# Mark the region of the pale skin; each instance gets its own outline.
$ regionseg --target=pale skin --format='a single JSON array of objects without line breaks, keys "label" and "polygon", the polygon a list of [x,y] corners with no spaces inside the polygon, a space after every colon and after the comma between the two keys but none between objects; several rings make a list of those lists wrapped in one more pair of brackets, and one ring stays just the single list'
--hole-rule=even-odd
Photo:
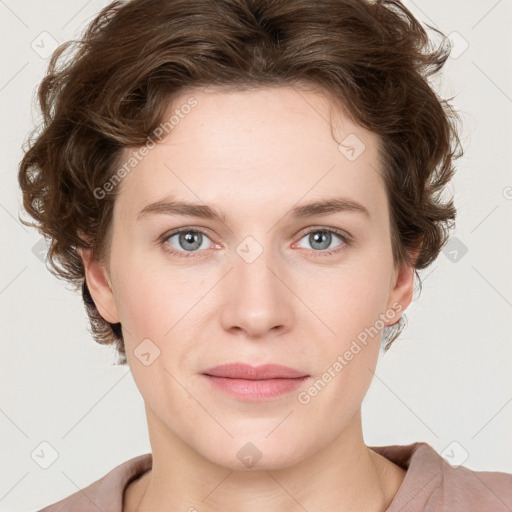
[{"label": "pale skin", "polygon": [[[185,92],[169,106],[169,115],[193,96],[198,104],[123,179],[114,209],[112,246],[108,263],[92,260],[88,251],[83,252],[88,287],[101,315],[112,324],[121,321],[129,367],[144,400],[154,467],[126,488],[123,512],[215,511],[260,512],[386,510],[403,482],[406,471],[368,448],[363,441],[360,408],[378,361],[381,334],[374,336],[308,404],[298,402],[298,393],[309,388],[348,349],[357,335],[398,304],[402,311],[383,323],[393,325],[411,302],[414,280],[413,268],[393,262],[387,198],[377,155],[379,137],[354,124],[341,113],[333,117],[335,140],[331,136],[329,99],[316,92],[281,86],[228,93],[210,88]],[[299,390],[263,402],[249,402],[228,396],[205,382],[201,372],[213,366],[240,361],[255,365],[275,363],[302,370],[311,376]],[[208,205],[225,215],[225,220],[159,213],[136,218],[146,205],[171,196],[176,200]],[[366,207],[370,216],[351,210],[293,219],[291,210],[310,201],[345,197]],[[352,162],[338,148],[338,142],[353,133],[365,144],[365,150]],[[133,352],[145,338],[159,348],[161,355],[146,367]],[[170,230],[183,227],[204,231],[199,248],[191,248]],[[249,264],[236,250],[248,236],[256,240],[263,252]],[[247,469],[236,455],[250,441],[263,455],[256,465]],[[329,227],[353,237],[349,245],[335,234],[320,249],[313,236]]]}]

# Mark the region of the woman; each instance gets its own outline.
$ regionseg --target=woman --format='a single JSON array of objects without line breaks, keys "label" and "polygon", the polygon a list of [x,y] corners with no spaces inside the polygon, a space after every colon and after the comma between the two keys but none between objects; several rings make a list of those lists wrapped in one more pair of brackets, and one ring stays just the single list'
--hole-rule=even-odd
[{"label": "woman", "polygon": [[427,80],[440,70],[449,54],[445,42],[434,49],[419,22],[398,1],[330,0],[136,0],[111,4],[90,24],[72,60],[58,67],[67,43],[56,49],[39,93],[46,126],[25,154],[18,173],[26,209],[52,243],[50,257],[54,273],[81,287],[96,341],[117,347],[121,364],[128,364],[145,403],[152,453],[130,459],[88,487],[42,510],[162,511],[167,510],[330,510],[334,511],[505,510],[512,509],[512,475],[450,466],[426,443],[399,446],[367,447],[362,436],[361,403],[371,382],[382,342],[388,348],[403,328],[403,314],[411,302],[415,275],[434,261],[447,240],[456,212],[452,201],[439,196],[454,175],[454,159],[461,154],[453,108],[434,93]]}]

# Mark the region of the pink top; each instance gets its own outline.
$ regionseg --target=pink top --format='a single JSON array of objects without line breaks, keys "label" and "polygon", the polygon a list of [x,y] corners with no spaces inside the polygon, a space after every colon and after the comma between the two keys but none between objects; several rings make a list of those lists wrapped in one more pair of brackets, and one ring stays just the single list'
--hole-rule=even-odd
[{"label": "pink top", "polygon": [[[462,466],[455,468],[451,466],[427,443],[418,442],[413,444],[374,447],[369,448],[407,470],[404,481],[386,512],[473,512],[512,512],[512,473],[473,471]],[[43,512],[122,512],[122,501],[125,487],[152,467],[152,454],[148,453],[131,459],[119,465],[104,476],[84,489],[38,511]]]}]

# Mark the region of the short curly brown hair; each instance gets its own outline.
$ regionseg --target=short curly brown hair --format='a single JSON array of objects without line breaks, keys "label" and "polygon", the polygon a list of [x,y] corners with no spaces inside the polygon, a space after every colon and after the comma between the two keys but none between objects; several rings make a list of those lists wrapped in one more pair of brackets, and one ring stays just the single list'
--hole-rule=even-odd
[{"label": "short curly brown hair", "polygon": [[[421,287],[418,271],[433,262],[446,242],[457,214],[452,200],[442,201],[441,194],[454,173],[453,160],[462,154],[456,121],[460,118],[448,101],[440,98],[428,80],[443,67],[451,49],[447,36],[427,25],[442,38],[436,47],[423,27],[398,0],[135,0],[111,2],[88,26],[80,39],[66,42],[55,49],[37,93],[43,121],[29,136],[18,173],[25,211],[37,222],[21,222],[36,227],[50,242],[47,259],[51,273],[81,288],[95,341],[116,346],[119,364],[127,364],[121,324],[110,324],[100,316],[86,285],[80,247],[92,249],[94,257],[108,262],[113,207],[117,189],[98,199],[94,191],[108,181],[119,164],[123,148],[143,145],[162,120],[168,102],[185,88],[197,86],[226,86],[238,89],[275,85],[308,84],[327,93],[354,122],[378,135],[382,143],[380,156],[389,204],[393,257],[396,264],[410,264]],[[386,350],[403,329],[401,320],[388,331]]]}]

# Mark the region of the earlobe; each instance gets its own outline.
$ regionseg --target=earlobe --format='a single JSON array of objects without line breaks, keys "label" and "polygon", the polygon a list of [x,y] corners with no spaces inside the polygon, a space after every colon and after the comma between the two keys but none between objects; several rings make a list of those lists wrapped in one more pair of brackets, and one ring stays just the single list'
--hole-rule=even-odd
[{"label": "earlobe", "polygon": [[111,282],[104,264],[92,258],[92,250],[80,248],[80,253],[82,257],[85,273],[85,277],[88,289],[99,313],[108,322],[114,324],[120,322],[120,320],[114,295],[111,285]]}]

